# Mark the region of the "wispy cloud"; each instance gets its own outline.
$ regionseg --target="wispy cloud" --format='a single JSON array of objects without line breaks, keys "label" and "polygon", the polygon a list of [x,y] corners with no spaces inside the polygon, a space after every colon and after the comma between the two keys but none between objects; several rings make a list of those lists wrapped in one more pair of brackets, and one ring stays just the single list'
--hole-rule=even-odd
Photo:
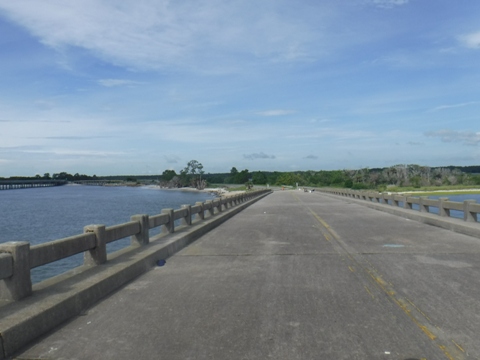
[{"label": "wispy cloud", "polygon": [[411,141],[407,142],[408,145],[415,146],[420,146],[424,144],[422,142],[418,142]]},{"label": "wispy cloud", "polygon": [[138,85],[143,84],[140,82],[131,80],[121,79],[101,79],[97,81],[99,82],[98,83],[103,86],[108,87],[127,86]]},{"label": "wispy cloud", "polygon": [[167,163],[170,164],[175,164],[179,163],[180,159],[180,157],[176,155],[165,155],[164,157]]},{"label": "wispy cloud", "polygon": [[[239,54],[253,59],[269,61],[295,61],[312,58],[315,49],[308,45],[319,35],[302,21],[283,9],[281,5],[260,4],[252,0],[225,3],[220,0],[175,2],[151,0],[124,0],[120,4],[107,0],[88,0],[66,3],[61,0],[42,0],[41,4],[34,0],[0,1],[0,7],[6,15],[26,28],[44,44],[61,52],[67,52],[76,48],[84,49],[110,63],[135,69],[161,69],[166,67],[199,68],[206,70],[207,65],[215,63],[215,68],[237,68],[234,64]],[[219,59],[228,59],[222,64],[218,63]]]},{"label": "wispy cloud", "polygon": [[273,155],[268,155],[262,152],[258,153],[246,154],[244,154],[243,157],[248,160],[265,159],[275,159],[275,156]]},{"label": "wispy cloud", "polygon": [[462,45],[468,48],[475,49],[480,49],[480,31],[460,36],[459,39]]},{"label": "wispy cloud", "polygon": [[304,159],[317,160],[318,158],[318,156],[313,155],[309,155],[305,157],[304,158]]},{"label": "wispy cloud", "polygon": [[270,110],[262,111],[255,113],[258,115],[267,117],[278,116],[283,116],[295,113],[295,111],[291,110],[277,109],[275,110]]},{"label": "wispy cloud", "polygon": [[102,139],[109,138],[113,138],[113,136],[47,136],[43,137],[27,137],[30,139],[36,139],[57,140],[69,140],[76,141],[83,140]]},{"label": "wispy cloud", "polygon": [[35,101],[35,107],[41,110],[50,110],[54,108],[55,107],[55,103],[53,101],[47,100],[39,100]]},{"label": "wispy cloud", "polygon": [[469,102],[456,104],[448,105],[442,105],[429,110],[427,111],[430,112],[439,111],[454,108],[458,108],[476,104],[479,104],[478,100],[474,102]]},{"label": "wispy cloud", "polygon": [[46,154],[66,156],[74,156],[103,157],[120,156],[125,154],[125,152],[117,151],[108,151],[86,150],[82,150],[60,149],[49,149],[45,150],[25,150],[24,153],[41,154]]},{"label": "wispy cloud", "polygon": [[432,131],[426,132],[425,135],[429,137],[438,137],[444,142],[459,142],[465,145],[476,146],[480,144],[480,132],[466,131],[457,131],[453,130],[443,129],[444,130]]},{"label": "wispy cloud", "polygon": [[392,8],[396,6],[398,6],[405,5],[409,3],[409,0],[368,0],[369,3],[381,8]]}]

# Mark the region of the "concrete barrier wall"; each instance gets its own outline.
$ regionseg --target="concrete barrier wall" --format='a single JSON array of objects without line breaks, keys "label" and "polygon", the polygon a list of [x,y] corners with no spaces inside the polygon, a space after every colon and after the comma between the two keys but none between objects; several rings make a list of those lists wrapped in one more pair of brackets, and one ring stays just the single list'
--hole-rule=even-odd
[{"label": "concrete barrier wall", "polygon": [[409,210],[413,210],[413,205],[418,205],[420,213],[431,213],[431,208],[438,208],[438,216],[443,217],[450,217],[451,210],[455,210],[463,212],[463,220],[467,222],[473,222],[478,223],[479,220],[480,206],[475,200],[466,200],[463,202],[457,202],[449,201],[448,198],[432,199],[425,197],[417,197],[409,195],[401,195],[375,192],[355,190],[345,189],[322,189],[318,189],[318,191],[367,201],[375,203],[390,205],[394,207],[401,207]]},{"label": "concrete barrier wall", "polygon": [[[147,215],[133,215],[130,222],[107,227],[103,225],[89,225],[84,228],[85,233],[33,246],[26,242],[11,242],[0,244],[0,300],[6,301],[19,300],[32,294],[32,285],[30,275],[30,270],[36,267],[51,263],[84,252],[84,265],[99,265],[107,262],[106,244],[124,238],[131,237],[131,245],[136,246],[145,245],[156,238],[175,232],[175,220],[181,220],[181,224],[190,226],[195,222],[201,221],[236,205],[269,192],[269,190],[259,190],[215,199],[204,203],[198,202],[194,206],[184,205],[179,209],[163,209],[161,214],[151,216]],[[162,227],[161,234],[150,240],[149,230],[157,227]]]}]

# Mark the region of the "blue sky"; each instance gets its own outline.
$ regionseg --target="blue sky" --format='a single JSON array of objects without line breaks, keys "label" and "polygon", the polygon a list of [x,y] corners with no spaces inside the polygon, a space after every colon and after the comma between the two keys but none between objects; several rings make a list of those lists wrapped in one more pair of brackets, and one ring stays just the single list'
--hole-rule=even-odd
[{"label": "blue sky", "polygon": [[63,172],[103,175],[126,174],[159,174],[168,169],[180,170],[192,159],[200,161],[207,173],[229,172],[230,168],[273,171],[353,169],[367,167],[386,167],[398,164],[417,164],[431,166],[480,164],[480,1],[422,0],[184,0],[178,1],[156,0],[0,0],[0,176],[29,175]]}]

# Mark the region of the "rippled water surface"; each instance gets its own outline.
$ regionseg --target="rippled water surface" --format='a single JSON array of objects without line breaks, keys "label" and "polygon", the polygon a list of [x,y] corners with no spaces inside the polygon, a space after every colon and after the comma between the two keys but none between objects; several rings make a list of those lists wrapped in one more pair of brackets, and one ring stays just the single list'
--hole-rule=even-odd
[{"label": "rippled water surface", "polygon": [[[109,187],[68,185],[59,187],[8,190],[0,191],[0,243],[11,241],[28,241],[33,245],[83,233],[84,226],[92,224],[102,224],[109,226],[130,221],[131,216],[137,214],[155,215],[165,208],[179,209],[182,204],[193,204],[198,201],[204,201],[213,197],[210,193],[166,190],[144,187]],[[82,264],[84,257],[81,254],[47,265],[32,270],[32,281],[37,282]],[[129,244],[129,238],[108,245],[109,252]]]}]

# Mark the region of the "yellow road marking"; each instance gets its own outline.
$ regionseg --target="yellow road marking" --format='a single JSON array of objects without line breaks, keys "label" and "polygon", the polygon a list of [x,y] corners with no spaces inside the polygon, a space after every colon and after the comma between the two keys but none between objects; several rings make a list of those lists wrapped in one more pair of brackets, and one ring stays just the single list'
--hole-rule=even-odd
[{"label": "yellow road marking", "polygon": [[[366,272],[389,298],[415,323],[430,340],[434,341],[439,348],[449,360],[457,360],[456,358],[452,357],[447,346],[438,343],[437,336],[412,313],[410,306],[412,307],[430,323],[431,323],[430,319],[411,301],[407,299],[406,301],[398,297],[391,282],[386,282],[378,273],[369,261],[365,259],[371,268],[363,268]],[[338,234],[319,216],[311,209],[307,207],[310,212],[325,229],[331,234],[338,244],[343,248],[344,252],[352,262],[359,264],[358,260],[350,254],[350,253],[340,242],[340,238]],[[464,353],[465,351],[463,348],[452,340],[452,341],[456,348]],[[374,297],[368,287],[364,286],[365,289],[373,299]],[[350,271],[354,272],[352,267],[349,266]],[[463,359],[463,355],[459,357],[458,359]],[[294,195],[298,201],[302,201],[299,199]],[[455,348],[451,348],[450,350],[455,350]],[[342,255],[342,260],[345,260]],[[432,326],[438,328],[438,327],[434,325]],[[326,234],[323,235],[327,238]]]},{"label": "yellow road marking", "polygon": [[413,302],[408,299],[405,299],[420,313],[429,321],[431,321],[429,317],[416,306]]},{"label": "yellow road marking", "polygon": [[464,353],[465,353],[465,350],[457,343],[453,340],[452,341],[452,342],[458,349]]},{"label": "yellow road marking", "polygon": [[374,298],[374,296],[370,290],[367,286],[364,286],[364,287],[367,292],[372,298],[373,300]]}]

